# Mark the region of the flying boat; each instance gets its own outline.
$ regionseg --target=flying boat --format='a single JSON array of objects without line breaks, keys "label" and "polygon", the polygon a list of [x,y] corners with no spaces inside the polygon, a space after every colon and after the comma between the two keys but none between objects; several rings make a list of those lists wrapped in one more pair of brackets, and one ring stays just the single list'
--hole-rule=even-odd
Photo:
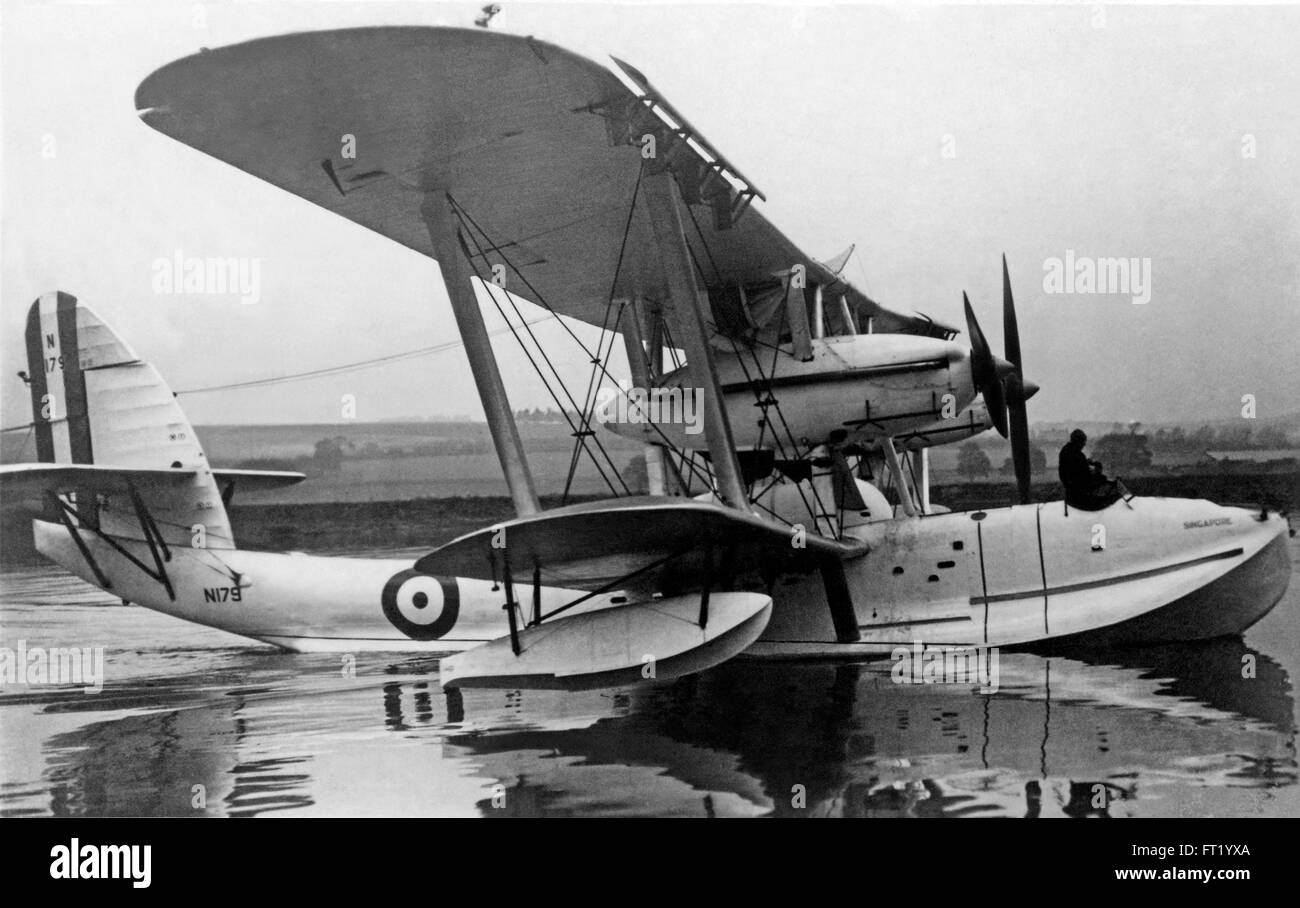
[{"label": "flying boat", "polygon": [[[294,482],[302,475],[213,468],[163,378],[82,301],[56,290],[31,304],[26,337],[38,462],[2,468],[0,490],[31,502],[38,550],[76,575],[131,602],[293,651],[411,651],[440,653],[443,686],[594,687],[695,673],[734,657],[869,658],[910,646],[1015,647],[1064,642],[1095,646],[1197,640],[1241,633],[1279,602],[1291,575],[1286,519],[1275,513],[1194,500],[1129,496],[1098,512],[1032,498],[1027,402],[1038,388],[1025,375],[1009,269],[1002,260],[1005,355],[994,354],[966,298],[964,342],[956,327],[880,304],[843,276],[850,250],[822,261],[803,251],[763,215],[764,194],[636,68],[616,59],[612,69],[545,41],[478,29],[388,27],[295,33],[205,51],[161,67],[137,88],[136,110],[149,128],[437,261],[516,515],[410,559],[329,557],[237,549],[226,510],[235,491]],[[586,457],[611,479],[612,497],[543,510],[484,319],[485,304],[518,315],[520,300],[553,312],[569,332],[569,351],[544,353],[521,318],[513,331],[574,430],[574,462]],[[927,450],[993,429],[1010,439],[1018,496],[1005,506],[954,512],[931,500]],[[601,439],[612,431],[643,444],[648,495],[624,487]],[[587,389],[567,387],[553,362],[562,355],[592,367]],[[631,398],[612,421],[594,389],[614,387]],[[621,346],[631,376],[614,374],[611,356]],[[576,321],[598,329],[596,345],[568,327]]]}]

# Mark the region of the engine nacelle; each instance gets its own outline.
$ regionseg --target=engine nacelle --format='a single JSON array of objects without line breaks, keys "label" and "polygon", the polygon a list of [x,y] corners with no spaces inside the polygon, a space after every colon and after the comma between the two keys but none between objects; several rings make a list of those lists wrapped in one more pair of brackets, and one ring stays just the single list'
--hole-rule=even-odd
[{"label": "engine nacelle", "polygon": [[[812,341],[812,359],[800,362],[784,351],[774,358],[760,348],[715,354],[715,363],[738,449],[783,449],[793,457],[791,448],[820,443],[843,431],[847,441],[867,442],[886,436],[906,435],[939,422],[957,421],[976,396],[967,348],[949,341],[903,334],[874,334],[829,337]],[[597,416],[608,429],[626,437],[691,449],[706,449],[703,417],[704,395],[687,366],[667,374],[657,389],[632,389],[606,399]]]}]

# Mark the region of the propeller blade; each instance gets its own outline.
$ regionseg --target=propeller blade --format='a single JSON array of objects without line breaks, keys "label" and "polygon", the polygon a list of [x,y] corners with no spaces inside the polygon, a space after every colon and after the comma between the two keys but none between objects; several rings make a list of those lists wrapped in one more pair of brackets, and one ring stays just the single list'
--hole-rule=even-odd
[{"label": "propeller blade", "polygon": [[1006,392],[1010,442],[1020,504],[1029,504],[1032,498],[1032,472],[1026,402],[1038,389],[1036,385],[1023,381],[1023,366],[1017,320],[1006,258],[1004,253],[1002,259],[1004,339],[1006,359],[1014,368],[1004,379]]},{"label": "propeller blade", "polygon": [[972,380],[975,387],[984,397],[991,422],[1002,437],[1008,437],[1008,430],[1005,395],[996,359],[992,353],[976,318],[967,294],[962,292],[968,331],[971,343],[971,364]]},{"label": "propeller blade", "polygon": [[832,446],[831,451],[832,481],[833,496],[838,510],[863,511],[867,509],[843,450],[837,446]]},{"label": "propeller blade", "polygon": [[1021,353],[1017,321],[1005,253],[1002,258],[1003,294],[1004,350],[1006,359],[1016,367],[1017,371],[1021,371],[1023,365]]},{"label": "propeller blade", "polygon": [[1011,445],[1013,463],[1020,504],[1027,504],[1032,502],[1032,491],[1030,449],[1026,406],[1023,394],[1008,394],[1007,411],[1009,419],[1009,437]]},{"label": "propeller blade", "polygon": [[973,380],[978,387],[993,377],[993,359],[989,346],[976,318],[967,294],[963,291],[963,300],[968,332],[970,338],[972,353],[972,368]]},{"label": "propeller blade", "polygon": [[1002,438],[1009,437],[1007,409],[1007,401],[1001,381],[995,380],[986,387],[981,389],[991,421],[994,427]]}]

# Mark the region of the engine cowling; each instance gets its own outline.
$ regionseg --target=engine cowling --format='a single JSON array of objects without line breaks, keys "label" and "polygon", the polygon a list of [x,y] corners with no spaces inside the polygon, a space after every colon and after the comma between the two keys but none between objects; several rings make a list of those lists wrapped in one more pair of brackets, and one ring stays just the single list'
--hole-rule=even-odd
[{"label": "engine cowling", "polygon": [[[814,339],[811,359],[804,361],[780,354],[770,377],[771,357],[760,350],[715,354],[715,364],[730,418],[735,444],[742,449],[785,449],[819,443],[843,433],[846,440],[863,442],[915,432],[939,421],[956,420],[976,397],[968,348],[949,341],[901,334],[870,334]],[[607,398],[597,416],[607,429],[626,437],[689,449],[706,449],[703,416],[704,396],[687,366],[667,374],[655,389],[631,388]]]}]

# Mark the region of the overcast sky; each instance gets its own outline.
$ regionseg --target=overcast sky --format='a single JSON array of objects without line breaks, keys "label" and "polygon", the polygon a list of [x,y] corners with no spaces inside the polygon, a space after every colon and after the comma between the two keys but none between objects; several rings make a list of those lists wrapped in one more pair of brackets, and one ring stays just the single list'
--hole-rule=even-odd
[{"label": "overcast sky", "polygon": [[[824,258],[857,243],[847,274],[883,303],[961,325],[961,291],[969,291],[995,349],[1001,350],[999,254],[1007,252],[1017,297],[1027,374],[1044,388],[1030,404],[1031,420],[1226,419],[1240,414],[1242,394],[1255,394],[1260,417],[1300,411],[1300,46],[1300,8],[938,7],[556,4],[507,2],[492,27],[550,40],[607,63],[611,53],[639,67],[768,196],[765,213],[811,255]],[[456,333],[435,262],[163,136],[141,123],[132,107],[135,88],[154,68],[198,50],[291,31],[373,24],[470,25],[481,3],[27,3],[18,0],[1,11],[0,312],[3,424],[30,420],[25,390],[13,373],[23,367],[22,328],[27,306],[39,293],[59,287],[90,303],[179,390],[315,369],[445,342]],[[463,351],[456,350],[380,369],[256,390],[182,396],[195,423],[337,422],[341,394],[355,394],[360,420],[481,414]],[[153,292],[154,262],[184,255],[259,258],[262,301],[246,307],[234,296],[161,296]],[[1135,306],[1130,295],[1044,292],[1045,267],[1066,256],[1150,259],[1150,302]],[[546,406],[548,399],[508,335],[496,341],[515,406]],[[541,332],[561,355],[575,351],[554,328]],[[573,378],[585,377],[587,365],[574,355]]]}]

